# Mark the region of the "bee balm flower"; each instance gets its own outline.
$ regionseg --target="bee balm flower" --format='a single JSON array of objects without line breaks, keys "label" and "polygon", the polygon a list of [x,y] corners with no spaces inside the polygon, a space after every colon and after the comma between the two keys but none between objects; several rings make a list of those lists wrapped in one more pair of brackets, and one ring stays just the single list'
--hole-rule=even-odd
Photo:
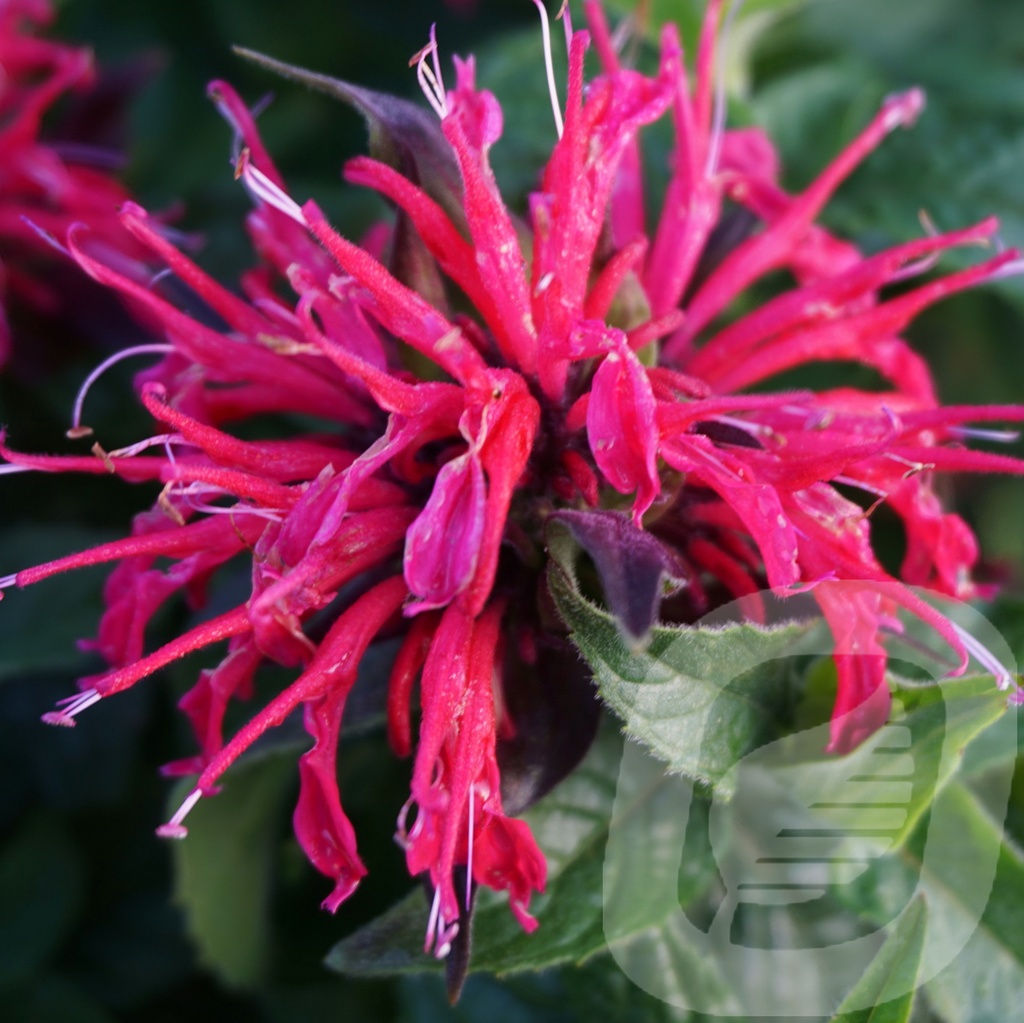
[{"label": "bee balm flower", "polygon": [[[335,757],[346,704],[366,649],[381,639],[400,638],[388,687],[388,733],[397,754],[414,754],[410,796],[397,825],[410,872],[430,880],[426,946],[445,957],[463,932],[475,884],[505,891],[518,921],[530,930],[529,898],[545,884],[545,859],[525,824],[513,816],[569,770],[592,736],[592,694],[564,670],[567,638],[551,614],[543,573],[545,521],[561,515],[592,554],[612,610],[638,638],[659,612],[620,585],[623,562],[678,579],[694,618],[724,593],[748,599],[761,588],[813,590],[837,639],[838,692],[831,748],[844,753],[884,722],[890,705],[880,633],[900,605],[931,623],[966,664],[970,644],[904,583],[970,597],[976,546],[966,523],[941,507],[932,484],[939,471],[1022,472],[1020,460],[963,448],[964,423],[1024,419],[1021,407],[941,407],[924,362],[899,335],[917,313],[941,298],[1018,267],[1015,251],[889,296],[886,285],[911,280],[945,250],[993,237],[995,220],[866,256],[814,223],[831,194],[888,133],[911,124],[924,103],[916,89],[888,100],[867,127],[801,195],[781,190],[772,143],[759,131],[724,131],[713,84],[720,1],[710,2],[691,84],[675,28],[665,28],[656,75],[619,66],[599,4],[585,4],[590,29],[570,34],[567,96],[558,139],[526,211],[513,215],[500,195],[488,158],[503,129],[497,98],[476,86],[473,60],[456,61],[453,87],[446,89],[433,43],[417,68],[436,115],[345,85],[348,97],[383,121],[404,147],[398,167],[366,157],[350,162],[346,177],[390,199],[398,219],[388,238],[360,246],[336,233],[315,202],[297,203],[269,158],[244,103],[222,82],[210,91],[239,138],[238,173],[256,202],[248,225],[261,264],[242,281],[242,297],[222,287],[167,241],[138,206],[124,205],[122,226],[217,315],[196,319],[89,250],[90,224],[75,226],[67,244],[86,273],[128,297],[163,327],[159,364],[139,376],[139,394],[160,432],[134,448],[91,456],[22,454],[0,445],[10,465],[40,471],[110,473],[164,485],[155,510],[137,517],[132,536],[10,577],[19,587],[77,566],[116,561],[96,645],[112,666],[46,720],[59,725],[194,650],[226,642],[227,654],[183,699],[200,752],[171,771],[198,775],[191,795],[160,833],[183,836],[188,811],[255,740],[301,707],[314,745],[301,759],[295,831],[311,862],[335,883],[324,905],[335,910],[366,874],[338,792]],[[206,582],[234,558],[251,562],[252,591],[235,607],[146,654],[143,627],[173,593],[199,600]],[[886,381],[882,390],[748,391],[795,365],[838,359],[867,364]],[[838,488],[855,487],[892,504],[911,537],[899,580],[873,554],[870,518]],[[647,225],[640,133],[663,116],[675,126],[671,179],[656,223]],[[222,735],[227,703],[246,696],[262,661],[296,667],[296,678],[229,739]],[[240,440],[231,425],[266,413],[315,415],[326,427],[280,439]],[[782,268],[794,286],[742,316],[728,315],[749,285]],[[514,774],[508,751],[540,719],[549,732],[525,779]],[[759,229],[729,242],[735,210],[748,209]],[[584,88],[583,57],[594,42],[605,71]],[[422,717],[414,739],[410,706],[417,680]]]}]

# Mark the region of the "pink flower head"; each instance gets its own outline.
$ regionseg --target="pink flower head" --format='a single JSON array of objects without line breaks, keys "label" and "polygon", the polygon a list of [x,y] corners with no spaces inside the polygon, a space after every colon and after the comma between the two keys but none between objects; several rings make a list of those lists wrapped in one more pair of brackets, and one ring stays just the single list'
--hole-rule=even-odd
[{"label": "pink flower head", "polygon": [[[140,395],[159,432],[129,450],[43,457],[0,448],[11,465],[41,471],[110,473],[163,485],[155,510],[137,518],[131,537],[16,574],[21,586],[76,566],[115,561],[97,646],[112,665],[48,720],[58,725],[195,649],[226,642],[226,656],[183,699],[200,753],[172,771],[198,774],[192,794],[161,833],[182,836],[187,812],[258,737],[301,707],[314,744],[303,758],[295,830],[312,863],[335,884],[324,905],[335,910],[365,874],[338,789],[334,755],[361,656],[377,640],[400,638],[387,695],[389,739],[399,755],[414,753],[410,796],[397,827],[411,873],[425,876],[433,893],[426,944],[443,957],[460,938],[476,884],[507,892],[513,913],[528,930],[530,896],[545,886],[545,858],[517,813],[562,777],[546,760],[521,779],[498,765],[519,727],[517,679],[533,678],[532,700],[553,705],[569,680],[544,671],[569,649],[544,593],[544,521],[561,512],[609,578],[605,596],[629,632],[641,637],[657,612],[663,570],[682,584],[691,619],[732,594],[758,616],[757,591],[812,588],[836,637],[838,689],[831,749],[847,751],[884,723],[889,706],[881,632],[901,606],[935,627],[966,665],[964,638],[903,584],[969,597],[977,545],[963,521],[943,509],[932,484],[941,471],[1024,472],[1018,459],[964,449],[965,423],[1024,419],[1023,408],[940,407],[925,363],[899,335],[916,314],[939,299],[1020,266],[1013,250],[890,296],[887,285],[914,278],[945,250],[994,236],[995,220],[866,255],[814,223],[831,194],[890,131],[910,125],[924,101],[918,90],[894,97],[806,191],[791,196],[778,186],[775,150],[760,131],[727,132],[713,84],[720,2],[710,2],[691,84],[675,29],[664,30],[659,71],[650,77],[619,65],[599,3],[585,3],[589,30],[571,34],[566,102],[556,105],[561,132],[524,215],[507,209],[488,161],[503,132],[499,101],[475,85],[473,61],[457,62],[454,89],[446,90],[433,42],[417,69],[440,125],[423,110],[348,86],[355,101],[407,142],[401,166],[363,157],[347,165],[348,180],[377,190],[396,207],[400,229],[363,247],[337,234],[314,202],[296,203],[262,145],[250,112],[226,84],[210,91],[238,137],[238,173],[256,203],[247,225],[260,261],[237,294],[218,284],[156,231],[144,210],[127,204],[119,216],[126,233],[193,289],[220,320],[195,319],[94,251],[89,220],[69,231],[69,247],[84,271],[127,297],[162,327],[159,363],[139,376]],[[235,607],[146,654],[145,625],[175,592],[199,604],[207,581],[235,558],[251,562],[251,593]],[[849,359],[876,369],[886,383],[881,390],[771,391],[760,385],[795,365]],[[670,181],[657,222],[649,227],[639,135],[664,116],[676,132]],[[872,549],[871,518],[837,487],[891,503],[911,538],[899,579],[881,567]],[[225,707],[246,695],[263,660],[295,667],[297,677],[230,738],[223,737]],[[231,424],[291,412],[318,417],[323,428],[282,439],[240,440]],[[790,272],[794,285],[743,316],[728,315],[747,287],[777,269]],[[721,251],[716,233],[737,206],[750,210],[760,228]],[[583,63],[592,38],[605,71],[584,89]],[[650,601],[637,600],[617,572],[655,580]],[[448,284],[468,300],[471,313],[453,313]],[[422,719],[415,738],[410,707],[417,680]],[[567,740],[558,732],[540,756],[553,756]]]}]

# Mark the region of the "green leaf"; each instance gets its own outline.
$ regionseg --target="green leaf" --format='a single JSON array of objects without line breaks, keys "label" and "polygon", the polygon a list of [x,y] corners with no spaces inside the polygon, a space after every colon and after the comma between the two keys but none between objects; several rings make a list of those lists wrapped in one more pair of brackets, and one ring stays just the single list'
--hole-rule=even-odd
[{"label": "green leaf", "polygon": [[[950,787],[944,798],[956,813],[955,826],[947,829],[950,841],[954,842],[940,862],[941,870],[925,874],[924,885],[936,928],[952,927],[960,917],[971,921],[975,908],[965,893],[965,876],[978,859],[998,844],[998,859],[990,894],[977,928],[963,950],[925,989],[932,1007],[946,1019],[970,1023],[1011,1018],[1018,1014],[1024,997],[1024,853],[1006,837],[1001,821],[993,818],[965,786]],[[916,866],[922,862],[920,847],[908,851],[907,861]],[[923,858],[925,868],[931,860]]]},{"label": "green leaf", "polygon": [[[673,844],[662,852],[676,857],[673,881],[678,898],[671,906],[649,896],[641,875],[607,877],[605,856],[622,754],[622,740],[607,721],[590,753],[576,771],[524,816],[549,862],[547,890],[530,904],[541,926],[530,936],[523,932],[509,910],[505,898],[481,889],[474,924],[471,970],[502,973],[542,969],[562,963],[579,962],[606,948],[603,892],[609,884],[635,897],[629,916],[614,937],[622,941],[638,931],[657,925],[675,905],[689,903],[706,887],[714,871],[707,839],[707,804],[697,800],[688,834],[688,851],[679,867],[681,849],[675,829],[658,830],[657,823],[674,806],[666,797],[672,795],[670,782],[657,764],[655,784],[635,791],[621,809],[622,841],[657,857],[660,839]],[[334,946],[326,961],[331,968],[353,976],[375,976],[431,970],[440,965],[422,952],[427,906],[422,892],[416,891],[389,911]],[[628,855],[617,861],[628,872]]]},{"label": "green leaf", "polygon": [[[276,851],[282,835],[279,828],[282,806],[295,781],[295,750],[276,748],[238,763],[228,776],[221,794],[200,801],[189,814],[187,838],[175,844],[175,897],[186,913],[189,931],[196,944],[200,959],[227,984],[239,987],[258,984],[264,978],[270,941],[269,901]],[[189,791],[187,782],[175,790],[179,799]]]},{"label": "green leaf", "polygon": [[574,568],[578,548],[566,528],[553,522],[548,535],[550,558],[548,581],[558,609],[571,631],[572,638],[593,671],[602,697],[624,721],[627,733],[647,746],[672,769],[697,780],[730,788],[729,772],[740,759],[777,731],[782,679],[787,669],[786,658],[801,652],[809,626],[798,622],[769,628],[744,623],[720,628],[654,628],[645,649],[631,648],[624,640],[614,618],[581,595]]},{"label": "green leaf", "polygon": [[847,894],[849,904],[875,923],[889,921],[907,902],[916,886],[928,901],[929,921],[924,961],[934,960],[943,943],[952,934],[970,934],[969,940],[935,976],[926,979],[924,991],[933,1010],[950,1023],[978,1023],[1017,1018],[1024,992],[1024,853],[1006,836],[1002,821],[991,813],[965,784],[953,783],[941,794],[930,816],[898,854],[878,861]]},{"label": "green leaf", "polygon": [[831,1023],[907,1023],[913,1006],[917,975],[920,963],[927,920],[927,909],[923,897],[918,897],[908,907],[861,979],[840,1006]]}]

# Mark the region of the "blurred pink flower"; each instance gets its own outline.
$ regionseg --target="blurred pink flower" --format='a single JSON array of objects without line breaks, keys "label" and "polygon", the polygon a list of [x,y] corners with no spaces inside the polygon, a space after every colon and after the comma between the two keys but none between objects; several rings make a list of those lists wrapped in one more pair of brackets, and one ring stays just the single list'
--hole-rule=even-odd
[{"label": "blurred pink flower", "polygon": [[77,140],[46,137],[43,120],[56,102],[71,93],[84,94],[97,85],[92,52],[37,34],[54,19],[49,0],[1,0],[0,5],[0,284],[0,365],[9,357],[11,337],[6,308],[15,301],[50,316],[65,309],[61,285],[52,279],[52,269],[71,223],[84,222],[91,226],[91,251],[111,261],[139,260],[146,250],[136,246],[117,218],[117,209],[129,196],[110,170],[111,152],[105,147]]}]

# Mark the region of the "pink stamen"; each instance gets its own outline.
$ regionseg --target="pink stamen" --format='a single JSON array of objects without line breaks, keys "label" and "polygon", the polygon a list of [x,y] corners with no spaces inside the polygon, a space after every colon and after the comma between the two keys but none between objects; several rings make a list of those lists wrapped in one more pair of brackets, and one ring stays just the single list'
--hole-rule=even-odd
[{"label": "pink stamen", "polygon": [[76,723],[73,717],[96,703],[102,698],[100,693],[94,688],[77,695],[57,702],[61,709],[43,714],[41,720],[47,724],[64,727],[73,727]]},{"label": "pink stamen", "polygon": [[81,422],[82,411],[87,394],[94,383],[110,368],[125,359],[139,355],[154,354],[166,355],[175,352],[174,346],[167,344],[144,344],[125,349],[112,355],[105,360],[89,374],[79,390],[74,403],[72,417],[72,430],[80,434],[83,429]]},{"label": "pink stamen", "polygon": [[197,789],[192,790],[169,821],[156,829],[156,834],[161,838],[182,839],[187,836],[189,830],[181,823],[203,795],[202,789]]}]

